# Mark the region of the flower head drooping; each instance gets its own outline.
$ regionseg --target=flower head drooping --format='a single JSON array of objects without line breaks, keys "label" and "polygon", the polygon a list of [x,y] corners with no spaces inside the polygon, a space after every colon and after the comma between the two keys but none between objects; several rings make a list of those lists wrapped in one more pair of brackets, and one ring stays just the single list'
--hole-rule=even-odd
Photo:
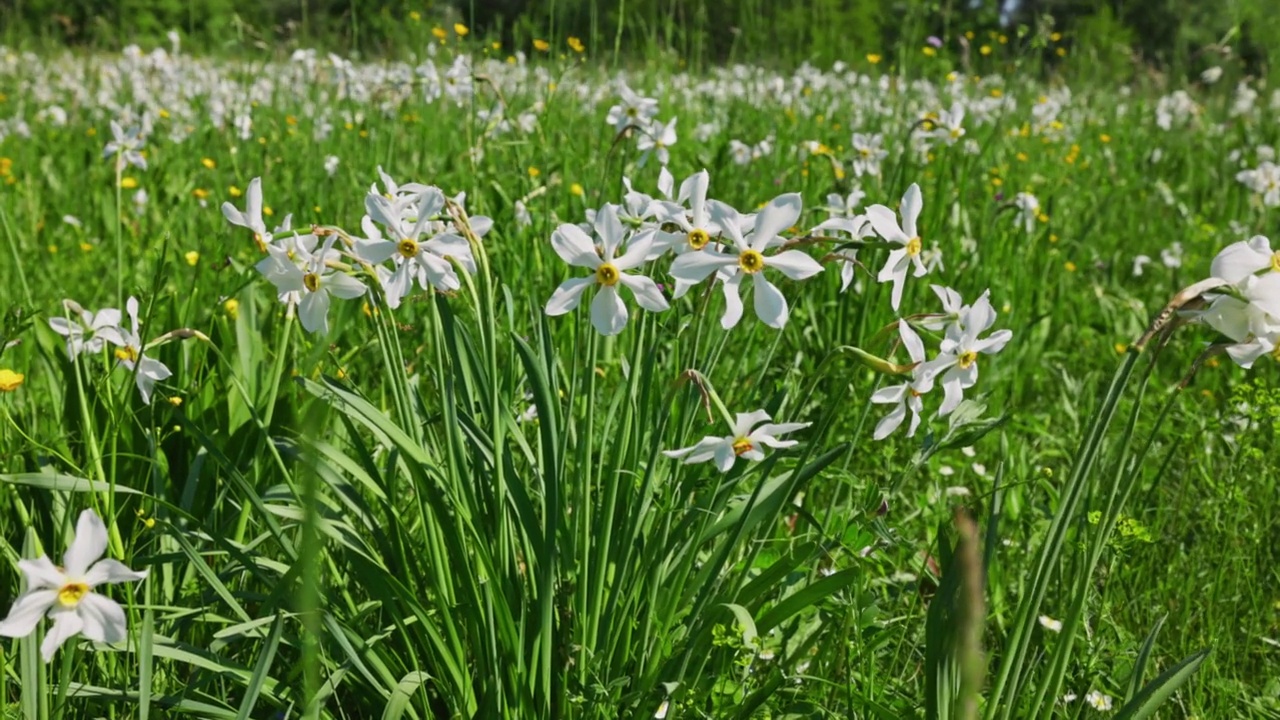
[{"label": "flower head drooping", "polygon": [[594,229],[602,242],[599,250],[588,235],[575,224],[562,224],[552,235],[552,248],[568,265],[592,270],[591,276],[568,279],[558,287],[546,304],[545,311],[550,317],[568,313],[578,306],[586,289],[593,286],[597,289],[591,305],[591,323],[602,335],[616,335],[624,329],[628,320],[628,311],[619,294],[618,285],[629,289],[640,306],[653,312],[668,310],[669,305],[655,282],[644,275],[625,272],[640,267],[650,252],[654,237],[653,231],[646,231],[631,238],[622,254],[618,255],[628,234],[618,217],[615,205],[606,205],[595,214]]},{"label": "flower head drooping", "polygon": [[765,457],[763,448],[784,449],[798,444],[793,440],[780,440],[779,436],[806,428],[810,423],[771,423],[769,414],[762,409],[751,413],[738,413],[732,425],[731,434],[723,437],[706,436],[692,447],[662,452],[669,458],[682,459],[686,464],[713,461],[720,472],[728,472],[734,465],[738,456],[750,461],[759,461]]},{"label": "flower head drooping", "polygon": [[926,275],[928,270],[921,257],[923,243],[917,224],[922,207],[921,193],[918,185],[913,183],[904,194],[899,207],[902,221],[900,226],[891,208],[879,204],[868,207],[866,215],[873,228],[886,241],[902,246],[891,251],[877,277],[879,282],[893,282],[891,305],[895,312],[899,307],[908,267],[914,266],[914,277]]},{"label": "flower head drooping", "polygon": [[33,631],[41,618],[47,616],[54,621],[41,646],[42,656],[47,663],[65,641],[80,633],[94,642],[115,643],[126,638],[127,626],[124,611],[118,603],[93,591],[100,585],[141,580],[147,576],[147,571],[134,571],[114,559],[100,559],[107,547],[108,537],[105,523],[91,510],[85,510],[79,517],[75,537],[63,558],[63,567],[56,567],[45,554],[36,559],[19,561],[19,567],[26,577],[27,589],[15,602],[6,618],[0,622],[0,637],[25,637]]},{"label": "flower head drooping", "polygon": [[141,324],[139,320],[139,303],[135,297],[130,297],[126,304],[126,311],[131,321],[131,326],[127,328],[122,325],[98,329],[98,335],[107,341],[116,346],[115,356],[120,365],[134,373],[136,386],[144,404],[150,404],[152,392],[155,384],[172,376],[171,370],[160,361],[145,355],[145,343],[141,335]]},{"label": "flower head drooping", "polygon": [[81,352],[87,351],[94,354],[101,352],[107,339],[100,332],[105,329],[119,327],[122,318],[119,309],[105,308],[95,313],[86,310],[72,300],[64,300],[63,304],[67,312],[67,317],[54,317],[49,319],[49,325],[55,332],[65,337],[69,358],[75,360]]},{"label": "flower head drooping", "polygon": [[899,330],[901,342],[906,349],[913,365],[912,378],[907,382],[879,389],[871,397],[871,403],[893,405],[893,409],[877,424],[873,436],[875,440],[881,440],[894,432],[905,420],[909,411],[911,418],[908,428],[907,437],[913,437],[920,423],[924,407],[921,397],[933,388],[933,375],[921,371],[925,360],[925,348],[920,338],[907,322],[899,320]]},{"label": "flower head drooping", "polygon": [[713,220],[732,241],[736,254],[707,249],[700,252],[681,255],[673,263],[669,273],[679,281],[696,284],[718,270],[731,273],[724,282],[726,309],[721,322],[725,330],[734,327],[741,319],[743,308],[740,296],[740,287],[744,277],[750,279],[754,288],[754,309],[760,320],[771,327],[778,328],[784,327],[790,314],[786,299],[764,274],[765,268],[773,268],[795,281],[805,279],[822,271],[822,265],[806,254],[797,250],[786,250],[766,256],[764,252],[785,242],[781,235],[799,219],[802,203],[799,194],[789,193],[778,197],[765,206],[755,218],[749,241],[743,231],[744,221],[734,208],[719,202],[713,208]]}]

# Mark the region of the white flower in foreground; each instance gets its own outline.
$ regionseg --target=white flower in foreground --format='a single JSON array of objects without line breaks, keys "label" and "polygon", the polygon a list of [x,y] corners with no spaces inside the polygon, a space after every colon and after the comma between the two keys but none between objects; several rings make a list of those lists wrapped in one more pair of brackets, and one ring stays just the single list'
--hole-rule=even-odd
[{"label": "white flower in foreground", "polygon": [[[295,250],[291,258],[289,250],[273,245],[268,247],[268,256],[257,265],[257,269],[276,287],[280,297],[289,304],[296,298],[300,324],[309,332],[326,334],[328,330],[327,317],[331,302],[330,295],[342,299],[354,299],[364,294],[367,288],[354,277],[328,267],[326,262],[337,255],[332,248],[336,237],[330,236],[318,253],[307,255],[303,250]],[[297,261],[300,257],[304,259],[300,265]]]},{"label": "white flower in foreground", "polygon": [[1038,620],[1039,624],[1046,630],[1056,633],[1060,633],[1063,628],[1063,623],[1059,620],[1050,617],[1046,615],[1039,615]]},{"label": "white flower in foreground", "polygon": [[[432,288],[444,291],[453,291],[461,288],[461,282],[449,258],[455,259],[467,271],[474,272],[475,261],[469,244],[466,239],[452,232],[441,232],[427,239],[440,225],[435,218],[445,210],[446,200],[442,190],[429,186],[418,196],[401,196],[391,200],[381,195],[371,193],[366,196],[366,207],[370,221],[362,224],[368,239],[356,243],[354,254],[362,260],[376,265],[393,259],[395,271],[379,275],[389,306],[395,308],[410,290],[415,279],[423,290]],[[387,228],[389,237],[384,238],[374,225],[373,220]]]},{"label": "white flower in foreground", "polygon": [[1085,702],[1094,709],[1100,712],[1108,712],[1112,710],[1113,705],[1113,701],[1111,697],[1098,691],[1090,691],[1085,697]]},{"label": "white flower in foreground", "polygon": [[171,370],[161,362],[144,354],[145,345],[140,334],[140,322],[138,316],[139,305],[136,297],[130,297],[126,304],[126,310],[131,322],[131,328],[122,327],[103,328],[98,331],[102,337],[116,346],[115,355],[120,364],[134,373],[136,386],[144,404],[150,404],[152,391],[156,383],[172,376]]},{"label": "white flower in foreground", "polygon": [[916,223],[922,208],[922,200],[919,186],[913,182],[904,195],[899,208],[902,219],[901,227],[892,209],[879,204],[868,207],[866,215],[873,228],[885,240],[902,246],[891,251],[877,277],[878,282],[893,282],[891,305],[895,313],[899,307],[908,267],[914,265],[914,277],[920,277],[929,272],[920,256],[924,246]]},{"label": "white flower in foreground", "polygon": [[921,371],[922,364],[925,360],[925,349],[919,335],[904,321],[899,321],[899,331],[901,340],[915,366],[912,379],[904,383],[879,389],[870,397],[873,404],[890,404],[894,407],[876,426],[873,437],[876,441],[883,439],[898,429],[910,412],[911,418],[906,437],[913,437],[920,423],[923,406],[921,396],[931,390],[933,385],[933,377]]},{"label": "white flower in foreground", "polygon": [[642,166],[649,156],[651,152],[656,155],[659,163],[665,166],[669,163],[670,157],[669,148],[677,142],[676,125],[678,118],[673,118],[667,123],[653,122],[637,140],[637,149],[643,153],[637,164]]},{"label": "white flower in foreground", "polygon": [[94,313],[87,310],[70,300],[65,300],[64,305],[69,317],[54,317],[49,319],[49,325],[54,331],[67,339],[67,351],[70,359],[75,360],[81,352],[99,353],[103,349],[106,339],[100,332],[106,329],[118,327],[122,317],[119,309],[107,308]]},{"label": "white flower in foreground", "polygon": [[1236,343],[1228,346],[1226,352],[1238,366],[1248,369],[1257,358],[1274,351],[1280,339],[1280,273],[1270,272],[1262,276],[1248,275],[1236,285],[1234,293],[1218,295],[1212,298],[1208,307],[1196,315],[1197,319],[1209,325]]},{"label": "white flower in foreground", "polygon": [[799,219],[802,203],[799,193],[788,193],[776,198],[763,208],[755,218],[754,229],[748,243],[742,232],[742,218],[734,209],[722,203],[714,205],[715,222],[732,240],[738,254],[734,255],[710,249],[681,255],[672,264],[669,273],[679,281],[697,283],[719,270],[732,270],[732,274],[724,282],[726,309],[721,321],[725,330],[734,327],[741,318],[743,310],[740,294],[740,286],[744,277],[749,278],[754,286],[754,309],[760,320],[770,327],[781,328],[788,322],[789,310],[785,297],[762,273],[767,268],[774,268],[793,280],[803,280],[822,271],[822,266],[810,256],[798,250],[786,250],[766,257],[763,251],[786,242],[779,236]]},{"label": "white flower in foreground", "polygon": [[146,140],[141,129],[135,128],[127,132],[123,130],[119,123],[113,120],[109,123],[112,134],[112,140],[105,144],[103,158],[117,156],[117,169],[121,170],[127,166],[132,165],[142,170],[147,170],[147,162],[140,150]]},{"label": "white flower in foreground", "polygon": [[1263,271],[1280,272],[1280,252],[1273,252],[1268,238],[1258,234],[1246,241],[1240,241],[1229,245],[1218,253],[1211,264],[1210,276],[1237,285],[1246,278]]},{"label": "white flower in foreground", "polygon": [[550,317],[568,313],[578,306],[586,289],[594,285],[597,289],[591,305],[591,323],[602,335],[616,335],[624,329],[628,320],[628,311],[619,294],[617,285],[622,285],[630,290],[641,307],[654,312],[665,311],[670,307],[655,282],[646,276],[624,272],[641,267],[650,251],[654,236],[653,232],[642,233],[631,239],[622,255],[616,257],[627,233],[618,218],[615,206],[606,204],[595,216],[594,228],[602,243],[602,254],[593,244],[590,237],[574,224],[562,224],[552,235],[553,250],[569,265],[593,270],[592,276],[568,279],[558,287],[546,304],[545,311]]},{"label": "white flower in foreground", "polygon": [[85,510],[78,519],[75,538],[64,555],[62,568],[57,567],[45,555],[33,560],[20,560],[18,564],[26,578],[27,589],[15,602],[6,618],[0,622],[0,637],[25,637],[33,631],[41,618],[47,615],[54,622],[41,645],[42,656],[47,663],[64,642],[78,634],[96,642],[115,643],[126,638],[127,626],[124,611],[118,603],[93,591],[97,586],[145,579],[148,571],[133,571],[114,559],[100,559],[107,547],[108,537],[104,522],[91,510]]},{"label": "white flower in foreground", "polygon": [[730,471],[739,456],[754,462],[765,458],[762,448],[784,449],[799,444],[793,440],[780,440],[779,436],[806,428],[810,423],[771,423],[769,414],[763,410],[754,412],[737,414],[729,436],[719,437],[706,436],[695,445],[687,448],[662,452],[669,458],[682,459],[687,464],[714,461],[717,468],[721,473]]},{"label": "white flower in foreground", "polygon": [[944,399],[938,413],[939,417],[947,415],[957,407],[963,398],[963,390],[974,385],[978,378],[978,359],[980,354],[994,354],[1002,350],[1012,336],[1012,331],[1005,329],[997,331],[986,338],[980,338],[995,322],[996,314],[990,302],[988,290],[948,329],[940,347],[940,355],[922,365],[920,373],[932,377],[942,372],[940,383],[944,392]]}]

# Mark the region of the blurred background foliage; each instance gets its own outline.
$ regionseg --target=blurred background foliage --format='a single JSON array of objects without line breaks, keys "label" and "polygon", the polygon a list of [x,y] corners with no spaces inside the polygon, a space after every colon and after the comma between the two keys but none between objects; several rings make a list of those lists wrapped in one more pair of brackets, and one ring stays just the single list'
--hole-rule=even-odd
[{"label": "blurred background foliage", "polygon": [[1280,46],[1280,0],[807,0],[337,0],[0,0],[0,40],[11,48],[57,44],[114,50],[134,42],[145,47],[166,43],[166,32],[177,29],[189,50],[242,52],[247,45],[271,52],[309,46],[356,56],[418,56],[428,42],[441,42],[430,30],[451,28],[461,22],[493,52],[531,51],[534,39],[551,41],[551,52],[565,52],[568,37],[580,38],[590,53],[619,61],[668,53],[691,65],[739,61],[792,65],[807,61],[823,65],[876,53],[891,62],[916,62],[930,35],[944,41],[940,53],[966,58],[983,44],[996,39],[1004,56],[1044,61],[1038,67],[1056,67],[1067,60],[1036,39],[1059,32],[1089,72],[1128,78],[1142,72],[1192,73],[1227,60],[1241,64],[1244,74],[1263,75]]}]

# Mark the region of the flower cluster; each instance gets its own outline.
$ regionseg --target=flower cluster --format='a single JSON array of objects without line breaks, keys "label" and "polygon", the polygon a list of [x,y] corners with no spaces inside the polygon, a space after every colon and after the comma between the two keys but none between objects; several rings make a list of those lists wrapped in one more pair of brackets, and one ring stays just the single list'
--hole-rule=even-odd
[{"label": "flower cluster", "polygon": [[71,300],[64,300],[65,316],[49,318],[49,325],[57,333],[66,338],[66,346],[69,357],[74,360],[82,353],[99,354],[108,344],[115,347],[114,355],[119,365],[133,373],[136,385],[143,402],[150,404],[155,383],[171,377],[172,371],[160,361],[146,354],[146,350],[173,338],[175,333],[167,333],[148,344],[143,338],[137,298],[130,297],[125,306],[130,323],[125,325],[120,311],[115,308],[105,308],[93,313]]},{"label": "flower cluster", "polygon": [[1205,295],[1206,307],[1190,316],[1212,327],[1230,340],[1224,350],[1240,367],[1249,368],[1263,354],[1277,354],[1277,346],[1280,342],[1280,251],[1273,251],[1268,238],[1261,235],[1226,246],[1211,262],[1210,276],[1221,284]]}]

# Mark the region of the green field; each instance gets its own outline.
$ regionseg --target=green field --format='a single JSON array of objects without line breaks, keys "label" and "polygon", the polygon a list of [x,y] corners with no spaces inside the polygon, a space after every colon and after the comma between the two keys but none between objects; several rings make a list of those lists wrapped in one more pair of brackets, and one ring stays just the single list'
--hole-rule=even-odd
[{"label": "green field", "polygon": [[[899,60],[859,52],[834,65],[688,67],[668,54],[620,66],[575,38],[511,49],[457,26],[413,60],[348,60],[321,50],[239,61],[150,46],[120,53],[0,50],[0,550],[0,605],[0,700],[5,718],[99,718],[1280,718],[1280,494],[1278,490],[1280,258],[1263,236],[1277,232],[1280,91],[1228,61],[1189,81],[1106,82],[1009,71],[1003,34],[967,38],[964,62],[924,41]],[[1038,51],[1067,58],[1069,41],[1045,27]]]}]

